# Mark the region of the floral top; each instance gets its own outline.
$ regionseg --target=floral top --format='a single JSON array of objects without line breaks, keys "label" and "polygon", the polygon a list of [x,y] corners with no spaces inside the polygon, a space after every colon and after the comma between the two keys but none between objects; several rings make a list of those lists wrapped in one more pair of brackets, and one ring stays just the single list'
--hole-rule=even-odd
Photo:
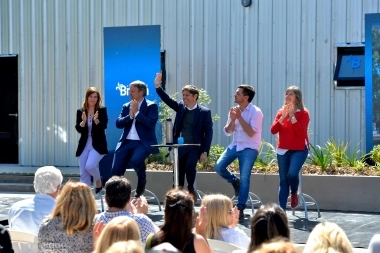
[{"label": "floral top", "polygon": [[47,218],[43,220],[39,228],[38,237],[38,247],[41,252],[54,253],[67,253],[71,252],[82,253],[91,253],[93,250],[93,225],[85,232],[75,232],[71,235],[68,235],[62,226],[62,221],[61,217],[57,216],[52,218]]}]

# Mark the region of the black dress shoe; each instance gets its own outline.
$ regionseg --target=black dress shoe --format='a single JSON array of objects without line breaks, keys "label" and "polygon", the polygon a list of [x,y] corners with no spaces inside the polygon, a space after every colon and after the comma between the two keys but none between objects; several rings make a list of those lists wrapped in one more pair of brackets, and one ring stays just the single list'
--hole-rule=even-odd
[{"label": "black dress shoe", "polygon": [[141,196],[145,191],[145,185],[147,184],[142,184],[144,185],[137,186],[134,197],[137,198]]},{"label": "black dress shoe", "polygon": [[197,194],[194,189],[189,189],[188,191],[191,196],[192,196],[194,203],[195,204],[196,203],[198,199]]},{"label": "black dress shoe", "polygon": [[239,221],[244,221],[244,216],[245,218],[244,214],[244,210],[239,210]]},{"label": "black dress shoe", "polygon": [[103,186],[103,177],[100,177],[101,181],[101,187],[97,188],[96,186],[95,190],[96,195],[97,194],[102,190]]},{"label": "black dress shoe", "polygon": [[103,186],[102,186],[98,188],[96,186],[95,190],[95,193],[98,194],[103,188]]}]

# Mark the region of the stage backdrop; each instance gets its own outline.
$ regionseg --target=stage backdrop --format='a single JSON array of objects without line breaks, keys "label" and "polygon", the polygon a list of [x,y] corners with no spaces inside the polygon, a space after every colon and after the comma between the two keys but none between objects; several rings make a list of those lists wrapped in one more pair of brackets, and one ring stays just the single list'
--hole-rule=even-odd
[{"label": "stage backdrop", "polygon": [[366,151],[367,153],[371,151],[374,145],[380,144],[380,14],[376,13],[377,14],[366,14],[365,17],[365,78],[366,108]]},{"label": "stage backdrop", "polygon": [[[116,129],[116,120],[120,113],[123,104],[130,101],[129,92],[129,83],[139,79],[148,85],[147,99],[159,101],[154,86],[154,79],[157,72],[160,72],[160,25],[152,25],[150,26],[104,27],[104,86],[106,103],[109,119],[107,133],[108,148],[112,154],[121,135],[123,129]],[[157,136],[160,138],[161,134],[157,132]],[[158,127],[156,129],[160,130],[162,128]]]}]

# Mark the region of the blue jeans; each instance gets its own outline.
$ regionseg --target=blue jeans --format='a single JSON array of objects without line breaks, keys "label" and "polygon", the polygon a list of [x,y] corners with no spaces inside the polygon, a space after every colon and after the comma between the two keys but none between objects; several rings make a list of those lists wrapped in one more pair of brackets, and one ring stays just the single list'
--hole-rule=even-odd
[{"label": "blue jeans", "polygon": [[299,180],[299,173],[308,155],[308,150],[306,146],[304,150],[289,150],[283,155],[277,154],[278,165],[279,169],[280,184],[279,189],[279,203],[282,209],[286,211],[286,205],[289,194],[289,186],[291,194],[296,194],[298,190]]},{"label": "blue jeans", "polygon": [[238,202],[237,206],[239,210],[244,210],[246,206],[250,185],[250,181],[251,171],[258,154],[258,150],[247,148],[240,151],[236,151],[236,146],[230,149],[228,148],[224,151],[218,160],[213,169],[223,178],[229,183],[233,184],[238,178],[228,170],[227,171],[227,166],[231,163],[237,158],[239,162],[240,176],[240,190],[238,198]]}]

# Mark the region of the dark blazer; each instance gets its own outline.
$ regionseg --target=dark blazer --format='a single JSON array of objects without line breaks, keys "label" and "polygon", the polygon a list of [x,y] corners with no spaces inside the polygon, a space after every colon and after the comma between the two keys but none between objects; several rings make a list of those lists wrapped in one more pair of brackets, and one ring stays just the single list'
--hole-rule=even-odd
[{"label": "dark blazer", "polygon": [[[136,119],[135,126],[137,132],[142,144],[148,153],[158,153],[158,147],[151,147],[151,145],[156,145],[157,141],[155,129],[158,118],[158,108],[157,104],[152,101],[148,100],[144,98],[139,109],[139,114],[134,118]],[[115,150],[117,150],[121,145],[126,138],[131,129],[133,122],[129,114],[130,112],[130,101],[129,103],[124,104],[121,112],[116,122],[116,127],[120,129],[124,128],[123,133],[117,145]]]},{"label": "dark blazer", "polygon": [[[196,110],[193,123],[193,137],[197,145],[198,144],[202,144],[199,148],[200,153],[206,152],[209,153],[210,148],[212,140],[213,132],[213,124],[211,115],[211,111],[207,108],[199,105],[198,106],[195,110]],[[173,142],[177,144],[177,139],[180,135],[180,125],[183,119],[185,111],[185,106],[183,101],[178,102],[170,98],[161,87],[155,89],[157,93],[164,103],[165,103],[176,112],[175,121],[173,127]]]},{"label": "dark blazer", "polygon": [[[92,144],[94,149],[100,154],[108,154],[106,137],[105,132],[106,127],[107,129],[108,119],[107,111],[106,107],[102,107],[98,109],[98,116],[99,122],[97,126],[93,121],[91,134],[92,138]],[[81,135],[79,140],[78,147],[76,153],[76,157],[80,156],[84,149],[86,145],[88,137],[88,128],[87,121],[84,127],[81,127],[80,124],[82,121],[81,115],[82,116],[83,109],[78,109],[77,112],[76,123],[75,128]],[[88,118],[88,113],[86,109],[85,111]]]}]

